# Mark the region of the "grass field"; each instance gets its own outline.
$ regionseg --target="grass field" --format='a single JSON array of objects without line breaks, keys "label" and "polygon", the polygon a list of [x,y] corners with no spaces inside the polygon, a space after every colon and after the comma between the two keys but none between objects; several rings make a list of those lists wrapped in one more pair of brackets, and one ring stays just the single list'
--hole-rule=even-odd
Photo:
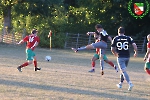
[{"label": "grass field", "polygon": [[[128,86],[125,81],[122,89],[118,89],[116,86],[117,83],[119,83],[119,73],[116,73],[114,69],[107,64],[105,64],[104,75],[100,75],[99,61],[97,61],[96,68],[96,73],[87,73],[91,68],[90,60],[93,55],[93,51],[90,51],[75,53],[70,50],[61,50],[51,49],[53,50],[37,48],[35,51],[38,59],[38,65],[43,70],[35,72],[33,65],[28,66],[24,68],[22,73],[18,72],[17,66],[25,62],[25,46],[16,46],[0,45],[0,100],[150,100],[150,76],[145,73],[143,69],[144,65],[143,58],[144,54],[140,54],[138,58],[132,58],[131,56],[130,62],[128,66],[127,71],[130,77],[130,78],[134,85],[133,91],[128,91]],[[116,64],[116,59],[110,52],[107,57]],[[49,62],[45,61],[45,55],[50,55],[53,59]]]}]

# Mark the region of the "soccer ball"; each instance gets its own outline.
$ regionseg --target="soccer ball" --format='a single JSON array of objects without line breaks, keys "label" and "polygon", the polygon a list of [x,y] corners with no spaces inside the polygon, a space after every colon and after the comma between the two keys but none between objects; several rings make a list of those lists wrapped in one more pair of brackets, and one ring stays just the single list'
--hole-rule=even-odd
[{"label": "soccer ball", "polygon": [[50,61],[51,60],[51,56],[46,56],[45,59],[46,61]]}]

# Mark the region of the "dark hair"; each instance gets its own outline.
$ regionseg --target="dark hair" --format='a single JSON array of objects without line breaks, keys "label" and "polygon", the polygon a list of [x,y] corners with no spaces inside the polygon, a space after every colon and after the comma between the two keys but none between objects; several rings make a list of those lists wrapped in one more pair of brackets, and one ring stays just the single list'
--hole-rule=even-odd
[{"label": "dark hair", "polygon": [[98,28],[102,28],[102,25],[100,24],[96,24],[95,26],[96,30]]},{"label": "dark hair", "polygon": [[31,32],[32,34],[36,34],[34,33],[38,32],[37,29],[33,29]]},{"label": "dark hair", "polygon": [[125,33],[125,31],[124,27],[119,27],[118,30],[119,33]]}]

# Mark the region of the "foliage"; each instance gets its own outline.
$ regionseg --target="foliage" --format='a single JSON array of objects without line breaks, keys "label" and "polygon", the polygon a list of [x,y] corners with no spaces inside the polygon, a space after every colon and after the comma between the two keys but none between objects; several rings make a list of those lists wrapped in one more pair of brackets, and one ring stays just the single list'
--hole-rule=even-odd
[{"label": "foliage", "polygon": [[[26,30],[26,34],[29,34],[31,29],[35,28],[39,30],[39,35],[41,39],[40,47],[48,47],[49,45],[47,41],[50,41],[47,37],[49,30],[52,30],[54,34],[52,41],[53,45],[51,46],[55,47],[62,48],[64,44],[59,44],[64,42],[64,33],[79,33],[84,34],[88,31],[95,31],[95,27],[94,29],[95,24],[99,23],[103,25],[104,29],[111,35],[117,35],[117,28],[120,26],[124,26],[126,30],[126,34],[129,35],[135,36],[136,38],[140,38],[148,34],[150,30],[149,21],[150,23],[150,14],[148,13],[142,20],[140,19],[136,19],[130,15],[129,11],[128,10],[128,4],[129,0],[85,0],[72,0],[6,0],[0,0],[1,4],[0,9],[1,14],[0,17],[0,22],[3,23],[4,17],[3,17],[6,13],[7,15],[7,10],[4,10],[9,6],[11,6],[11,21],[13,30],[20,32],[25,32],[21,30]],[[1,24],[0,28],[2,29],[3,25],[4,24]],[[133,0],[131,1],[135,1],[137,0]]]},{"label": "foliage", "polygon": [[62,33],[57,33],[53,35],[52,36],[52,47],[57,48],[64,48],[65,38],[66,35]]},{"label": "foliage", "polygon": [[[42,47],[49,47],[49,39],[47,37],[48,34],[50,29],[54,32],[52,33],[57,33],[55,38],[55,35],[52,39],[52,46],[55,47],[60,48],[64,47],[62,45],[64,44],[59,44],[64,42],[64,39],[61,39],[62,35],[58,34],[59,33],[63,33],[61,32],[67,31],[67,25],[66,27],[67,21],[67,16],[63,16],[66,14],[61,12],[65,12],[65,11],[64,7],[60,5],[56,5],[51,3],[49,1],[45,2],[44,2],[44,4],[38,2],[34,4],[26,2],[27,3],[23,3],[24,6],[20,5],[14,6],[13,9],[17,11],[19,8],[20,12],[18,13],[14,12],[13,15],[14,17],[12,22],[14,23],[14,28],[19,27],[17,28],[23,29],[25,28],[27,32],[27,34],[31,32],[29,31],[33,28],[35,28],[39,30],[39,35],[41,40],[40,45]],[[26,12],[21,12],[22,9],[26,10],[24,11]],[[59,37],[59,38],[56,42],[55,40]],[[40,12],[39,10],[40,8]],[[41,5],[43,6],[40,6]],[[35,7],[32,7],[33,6]]]},{"label": "foliage", "polygon": [[[52,47],[55,48],[63,48],[64,46],[66,35],[63,33],[56,33],[52,32],[51,40],[52,42]],[[49,31],[45,30],[40,30],[38,36],[39,34],[40,40],[40,45],[39,43],[40,47],[44,47],[49,48],[50,46],[50,38],[48,38],[48,35]]]}]

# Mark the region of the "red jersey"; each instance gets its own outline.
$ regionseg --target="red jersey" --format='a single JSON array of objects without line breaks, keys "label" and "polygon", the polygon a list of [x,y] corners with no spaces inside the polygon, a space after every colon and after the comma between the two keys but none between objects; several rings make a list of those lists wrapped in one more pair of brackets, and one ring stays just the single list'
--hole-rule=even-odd
[{"label": "red jersey", "polygon": [[150,42],[148,42],[147,45],[147,49],[150,49]]},{"label": "red jersey", "polygon": [[[147,45],[147,49],[150,49],[150,42],[148,42]],[[150,54],[149,52],[147,62],[150,62]]]},{"label": "red jersey", "polygon": [[25,42],[27,42],[26,48],[29,48],[33,50],[34,50],[37,42],[38,44],[40,40],[39,37],[32,34],[33,35],[29,35],[27,36],[22,40]]}]

